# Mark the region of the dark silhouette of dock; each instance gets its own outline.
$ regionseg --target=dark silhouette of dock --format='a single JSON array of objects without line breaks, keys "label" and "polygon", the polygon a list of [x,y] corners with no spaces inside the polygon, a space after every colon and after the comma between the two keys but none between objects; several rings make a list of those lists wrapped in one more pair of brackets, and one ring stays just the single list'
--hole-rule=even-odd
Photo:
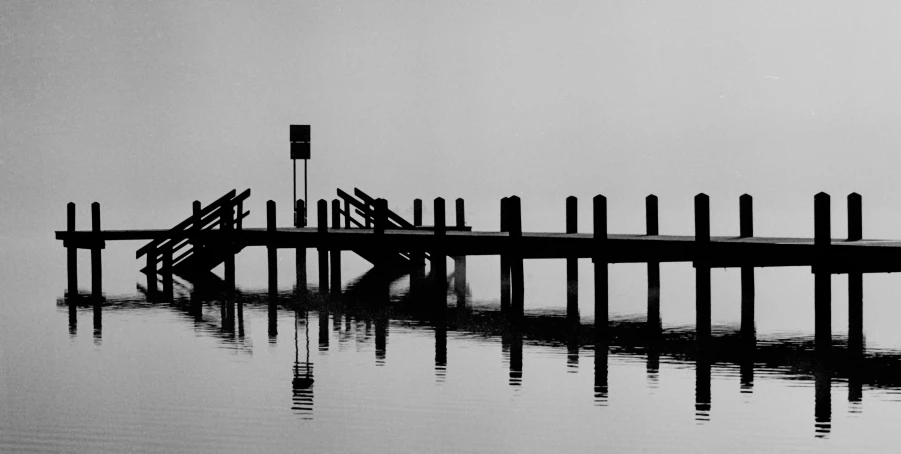
[{"label": "dark silhouette of dock", "polygon": [[[432,292],[442,296],[448,284],[445,261],[431,258],[452,256],[455,266],[454,281],[458,297],[465,298],[465,257],[472,255],[497,255],[501,257],[501,308],[515,317],[523,315],[523,259],[567,259],[567,317],[578,321],[578,277],[575,259],[591,258],[594,264],[596,336],[605,337],[608,324],[608,263],[647,263],[649,288],[648,319],[659,323],[659,264],[663,262],[691,262],[696,270],[696,336],[702,340],[710,337],[710,268],[740,267],[742,276],[742,331],[753,337],[754,297],[754,267],[810,266],[815,276],[816,345],[825,352],[831,344],[831,274],[849,274],[849,346],[862,350],[862,274],[901,271],[901,264],[896,257],[901,248],[901,240],[863,239],[861,197],[856,193],[848,196],[848,239],[831,238],[829,194],[819,193],[814,198],[813,238],[773,238],[753,236],[752,196],[740,197],[740,233],[735,236],[710,236],[709,197],[701,193],[694,198],[695,236],[660,235],[656,195],[646,198],[647,227],[645,234],[608,234],[605,196],[593,197],[593,232],[576,232],[577,198],[566,199],[565,233],[523,231],[520,198],[516,196],[501,199],[499,230],[474,230],[465,224],[464,200],[455,200],[455,224],[446,224],[444,198],[435,198],[433,225],[422,225],[422,201],[415,199],[413,223],[388,209],[387,201],[355,189],[354,196],[340,190],[330,206],[326,200],[317,201],[318,226],[303,226],[303,216],[296,216],[297,225],[278,227],[275,222],[276,204],[268,200],[266,228],[244,227],[245,203],[251,191],[232,191],[205,207],[195,200],[191,216],[170,230],[101,230],[99,204],[92,204],[92,230],[75,230],[75,204],[69,204],[67,230],[55,233],[68,249],[69,295],[77,295],[75,248],[92,250],[92,298],[102,299],[101,253],[106,241],[141,240],[150,242],[137,251],[137,258],[146,257],[147,293],[155,295],[162,280],[163,296],[171,299],[175,274],[199,285],[215,283],[228,292],[234,292],[234,256],[247,246],[268,248],[269,286],[273,301],[277,296],[276,250],[283,247],[297,250],[297,288],[307,287],[306,253],[309,248],[318,250],[318,290],[324,294],[340,294],[341,251],[352,251],[372,263],[384,280],[391,281],[409,273],[412,292],[420,291],[426,279],[425,262],[431,261]],[[219,279],[209,271],[224,262],[225,278]],[[297,200],[296,212],[304,211],[303,200]]]}]

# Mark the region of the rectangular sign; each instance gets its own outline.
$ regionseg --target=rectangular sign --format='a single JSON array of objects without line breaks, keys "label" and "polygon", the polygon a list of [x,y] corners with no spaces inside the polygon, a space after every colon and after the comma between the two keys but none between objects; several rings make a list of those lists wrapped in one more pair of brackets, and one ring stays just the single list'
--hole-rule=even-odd
[{"label": "rectangular sign", "polygon": [[311,130],[310,125],[290,125],[290,142],[310,142]]},{"label": "rectangular sign", "polygon": [[306,142],[291,142],[291,159],[310,159],[310,143]]}]

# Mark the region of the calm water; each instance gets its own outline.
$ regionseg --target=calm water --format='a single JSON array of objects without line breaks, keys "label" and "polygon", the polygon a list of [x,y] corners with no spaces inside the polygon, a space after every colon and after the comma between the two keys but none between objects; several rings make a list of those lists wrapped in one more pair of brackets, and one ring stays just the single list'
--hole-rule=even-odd
[{"label": "calm water", "polygon": [[[139,243],[110,246],[104,253],[106,301],[100,309],[85,305],[72,309],[61,300],[65,282],[65,254],[61,244],[46,240],[4,244],[3,288],[5,313],[0,326],[0,451],[120,452],[124,451],[501,452],[583,452],[601,449],[618,452],[892,451],[901,440],[897,422],[901,411],[901,315],[895,303],[901,291],[901,277],[894,275],[865,276],[865,327],[868,355],[857,363],[844,356],[847,309],[844,277],[833,277],[835,354],[823,362],[812,356],[813,278],[808,269],[757,270],[757,349],[749,354],[736,343],[739,318],[738,271],[714,270],[713,311],[716,335],[711,354],[696,355],[693,340],[694,303],[693,270],[689,264],[661,266],[663,335],[654,343],[643,330],[647,294],[644,265],[611,266],[611,308],[615,337],[608,348],[597,350],[592,342],[590,262],[580,263],[582,324],[576,337],[566,322],[563,261],[527,262],[526,317],[522,325],[510,325],[498,311],[497,259],[469,259],[469,294],[462,309],[450,294],[445,315],[438,318],[425,301],[406,299],[406,280],[394,284],[389,308],[373,306],[376,297],[359,290],[356,304],[325,303],[314,297],[302,305],[291,290],[293,253],[280,252],[281,305],[272,312],[265,303],[265,251],[246,249],[238,259],[239,296],[233,301],[190,299],[190,288],[176,287],[180,297],[175,303],[148,302],[134,284],[141,284],[133,254]],[[345,282],[351,283],[366,271],[365,264],[345,253]],[[90,282],[88,255],[79,255],[81,287]]]}]

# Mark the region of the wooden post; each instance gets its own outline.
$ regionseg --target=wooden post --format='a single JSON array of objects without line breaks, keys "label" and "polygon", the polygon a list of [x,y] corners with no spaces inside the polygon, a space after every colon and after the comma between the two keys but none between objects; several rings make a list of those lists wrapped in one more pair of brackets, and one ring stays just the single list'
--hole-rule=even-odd
[{"label": "wooden post", "polygon": [[[70,302],[74,303],[78,296],[77,281],[77,248],[74,240],[70,237],[66,243],[67,255],[67,273],[68,295]],[[76,218],[75,205],[72,201],[67,204],[67,232],[75,232]]]},{"label": "wooden post", "polygon": [[267,250],[268,272],[268,290],[269,304],[272,308],[277,305],[278,286],[277,277],[277,248],[275,235],[277,230],[276,223],[276,203],[272,200],[268,200],[266,204],[267,234]]},{"label": "wooden post", "polygon": [[379,198],[375,200],[375,213],[374,234],[384,234],[387,227],[388,222],[387,209],[387,200]]},{"label": "wooden post", "polygon": [[608,264],[606,255],[607,239],[607,199],[602,195],[596,195],[593,199],[593,226],[594,248],[593,260],[594,264],[595,302],[595,333],[598,346],[607,345],[609,316],[608,307]]},{"label": "wooden post", "polygon": [[98,201],[91,204],[92,220],[92,232],[96,235],[92,238],[91,255],[92,285],[92,297],[95,301],[99,301],[102,297],[102,273],[101,250],[103,246],[103,241],[98,237],[101,231],[100,208]]},{"label": "wooden post", "polygon": [[[201,238],[202,232],[202,206],[200,201],[196,200],[192,202],[192,215],[191,238],[191,260],[194,266],[199,268],[199,264],[205,261],[204,246]],[[154,274],[153,279],[153,293],[156,289],[156,277]],[[148,267],[150,264],[150,255],[148,255]],[[150,276],[148,273],[148,285],[150,281]],[[154,256],[153,262],[156,263],[156,257]],[[156,267],[154,263],[154,273]]]},{"label": "wooden post", "polygon": [[710,338],[711,330],[711,277],[708,249],[710,238],[710,226],[709,197],[702,193],[694,197],[695,231],[696,251],[694,265],[696,272],[696,336],[699,341],[705,341]]},{"label": "wooden post", "polygon": [[510,235],[512,251],[510,255],[511,284],[512,309],[515,317],[522,317],[524,310],[524,273],[522,252],[520,249],[520,241],[522,234],[521,199],[517,196],[513,196],[508,199],[509,223]]},{"label": "wooden post", "polygon": [[173,276],[173,254],[171,240],[162,251],[163,259],[162,269],[163,273],[163,288],[164,298],[170,301],[174,299]]},{"label": "wooden post", "polygon": [[[863,275],[856,266],[854,263],[848,274],[849,310],[848,349],[853,354],[858,355],[863,353],[863,286],[862,279]],[[862,239],[862,197],[855,192],[847,196],[848,210],[848,241],[858,241]]]},{"label": "wooden post", "polygon": [[[340,294],[342,286],[341,279],[341,250],[338,248],[332,248],[330,251],[330,268],[331,272],[330,291],[336,295]],[[332,228],[337,230],[341,227],[340,216],[340,201],[335,198],[332,202]]]},{"label": "wooden post", "polygon": [[[755,272],[753,266],[742,266],[741,271],[741,329],[742,337],[749,342],[755,340]],[[740,210],[740,238],[750,238],[754,236],[753,231],[753,198],[748,194],[744,194],[739,198]]]},{"label": "wooden post", "polygon": [[831,430],[831,376],[832,372],[827,358],[822,358],[814,361],[813,365],[815,396],[815,407],[814,411],[815,421],[815,437],[822,438],[828,435]]},{"label": "wooden post", "polygon": [[[411,260],[412,270],[410,274],[410,292],[414,295],[418,295],[422,283],[425,276],[425,255],[423,251],[416,250],[411,252]],[[418,228],[422,226],[422,200],[418,198],[414,200],[414,218],[413,225]]]},{"label": "wooden post", "polygon": [[[327,295],[329,292],[329,265],[328,248],[321,245],[318,249],[319,290],[320,294]],[[327,201],[320,199],[317,203],[317,212],[318,232],[322,238],[326,238],[328,232]]]},{"label": "wooden post", "polygon": [[[467,280],[466,272],[467,262],[466,256],[454,256],[455,269],[454,273],[455,293],[457,300],[458,307],[463,308],[465,304]],[[465,226],[464,200],[458,197],[455,202],[456,214],[456,227],[462,231]]]},{"label": "wooden post", "polygon": [[[304,246],[295,248],[296,285],[296,289],[300,292],[305,292],[307,287],[307,269],[306,265],[307,253],[307,248]],[[302,199],[298,199],[295,205],[297,214],[305,213],[305,201]],[[295,227],[300,228],[306,227],[305,222],[305,216],[301,215],[295,216]]]},{"label": "wooden post", "polygon": [[[648,300],[647,315],[648,325],[652,333],[656,333],[660,331],[661,327],[660,308],[660,266],[659,262],[647,262],[648,289]],[[646,235],[653,236],[659,235],[658,214],[658,198],[654,195],[650,195],[646,197]]]},{"label": "wooden post", "polygon": [[445,214],[445,200],[439,197],[434,200],[434,232],[436,239],[435,246],[431,254],[431,258],[432,272],[436,295],[436,302],[446,306],[446,281],[447,277],[446,262],[446,255],[444,245],[444,241],[446,233]]},{"label": "wooden post", "polygon": [[[511,302],[510,261],[507,253],[500,254],[500,300],[502,313],[510,309]],[[500,232],[509,232],[509,198],[505,197],[501,199],[500,208]]]},{"label": "wooden post", "polygon": [[156,247],[151,247],[146,254],[146,259],[147,263],[146,267],[147,287],[147,294],[150,299],[155,298],[158,294],[158,278],[157,263],[159,259],[159,253]]},{"label": "wooden post", "polygon": [[831,239],[830,210],[830,196],[822,192],[815,195],[814,200],[815,247],[817,248],[817,261],[813,267],[815,278],[815,343],[817,352],[827,353],[831,348],[831,271],[828,264]]},{"label": "wooden post", "polygon": [[347,229],[351,228],[352,224],[352,215],[351,208],[349,200],[344,199],[344,227]]},{"label": "wooden post", "polygon": [[227,295],[232,296],[235,292],[235,252],[234,229],[234,207],[230,205],[224,208],[225,221],[224,224],[225,230],[224,234],[225,238],[224,241],[225,255],[224,266],[225,282]]},{"label": "wooden post", "polygon": [[696,373],[695,414],[696,420],[701,421],[709,421],[711,409],[711,360],[704,354],[699,354],[696,359]]},{"label": "wooden post", "polygon": [[[567,318],[574,320],[579,320],[578,295],[578,259],[574,257],[568,257],[566,261],[567,306]],[[566,218],[566,233],[570,234],[577,233],[577,199],[574,195],[566,198],[565,212]]]}]

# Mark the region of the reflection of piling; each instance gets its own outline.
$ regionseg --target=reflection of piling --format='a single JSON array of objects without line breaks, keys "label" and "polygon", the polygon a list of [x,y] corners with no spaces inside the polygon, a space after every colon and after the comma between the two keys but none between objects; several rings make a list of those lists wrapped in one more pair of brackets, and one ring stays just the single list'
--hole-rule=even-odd
[{"label": "reflection of piling", "polygon": [[[305,246],[295,248],[296,287],[299,292],[304,293],[307,287],[307,274],[306,259],[307,251]],[[295,227],[299,228],[306,227],[303,213],[305,213],[305,201],[302,199],[298,199],[295,205],[295,209],[297,214],[295,217]]]},{"label": "reflection of piling", "polygon": [[[330,268],[331,272],[330,289],[331,293],[337,295],[341,293],[341,249],[335,248],[330,251]],[[337,198],[332,201],[332,228],[337,230],[341,227],[340,220],[340,202]],[[382,202],[386,204],[383,200]]]},{"label": "reflection of piling", "polygon": [[68,322],[69,334],[72,339],[77,335],[77,306],[73,298],[68,301]]},{"label": "reflection of piling", "polygon": [[[92,300],[99,301],[102,297],[102,272],[101,251],[103,247],[103,241],[98,238],[93,241],[91,248],[91,265],[92,287]],[[100,207],[98,202],[91,203],[92,223],[92,232],[97,234],[101,231],[100,216]]]},{"label": "reflection of piling", "polygon": [[[319,293],[326,296],[329,292],[329,275],[328,250],[320,247],[318,250]],[[320,235],[324,237],[328,233],[327,202],[321,199],[317,203],[317,213],[318,231]]]},{"label": "reflection of piling", "polygon": [[[660,306],[660,266],[659,262],[647,262],[648,291],[648,297],[647,318],[649,330],[652,335],[658,334],[661,329]],[[650,195],[646,197],[646,235],[653,236],[659,235],[658,214],[658,198],[654,195]]]},{"label": "reflection of piling", "polygon": [[709,421],[712,406],[711,399],[711,362],[704,354],[700,354],[696,359],[696,383],[695,406],[695,419],[698,421]]},{"label": "reflection of piling", "polygon": [[695,229],[696,255],[694,265],[696,272],[696,336],[699,341],[703,342],[709,339],[711,331],[711,273],[707,253],[707,247],[710,241],[710,228],[709,197],[704,193],[696,195],[694,201],[695,207]]},{"label": "reflection of piling", "polygon": [[510,361],[509,368],[509,384],[512,386],[521,386],[523,375],[523,334],[518,322],[514,322],[511,327]]},{"label": "reflection of piling", "polygon": [[508,199],[509,222],[510,236],[513,251],[509,256],[511,275],[511,302],[513,315],[517,317],[522,316],[524,308],[524,273],[522,252],[519,248],[522,235],[521,200],[518,196],[513,196]]},{"label": "reflection of piling", "polygon": [[[466,273],[467,261],[466,256],[454,256],[454,288],[457,301],[457,305],[461,308],[465,306],[467,279]],[[455,202],[456,214],[456,227],[462,231],[465,226],[464,199],[458,197]]]},{"label": "reflection of piling", "polygon": [[387,308],[381,308],[377,314],[375,322],[375,351],[376,365],[384,365],[386,358],[386,349],[388,329],[388,321]]},{"label": "reflection of piling", "polygon": [[[509,254],[503,252],[500,256],[500,295],[501,311],[505,312],[509,310],[511,299],[510,269]],[[505,197],[501,199],[500,210],[500,232],[509,232],[509,198]]]},{"label": "reflection of piling", "polygon": [[814,196],[814,212],[815,234],[814,242],[817,250],[818,262],[814,264],[813,269],[815,277],[815,343],[817,352],[827,353],[831,348],[831,277],[827,261],[831,241],[830,212],[830,198],[828,194],[822,192]]},{"label": "reflection of piling", "polygon": [[275,305],[277,298],[277,250],[274,236],[276,229],[276,205],[274,201],[270,200],[266,202],[267,214],[267,231],[269,243],[267,248],[268,270],[268,287],[269,305]]},{"label": "reflection of piling", "polygon": [[570,318],[567,323],[567,367],[572,372],[577,372],[579,361],[579,355],[581,344],[581,324],[578,318]]},{"label": "reflection of piling", "polygon": [[434,232],[436,239],[436,247],[431,252],[432,277],[435,294],[435,303],[446,307],[446,290],[447,278],[446,259],[443,242],[446,233],[445,212],[445,200],[439,197],[434,200]]},{"label": "reflection of piling", "polygon": [[831,372],[830,367],[824,358],[816,361],[814,365],[815,397],[815,407],[814,411],[815,421],[815,436],[818,438],[825,438],[831,430]]},{"label": "reflection of piling", "polygon": [[[579,320],[578,295],[578,259],[574,257],[566,258],[567,307],[567,318]],[[566,197],[566,233],[577,233],[577,198],[573,196]]]},{"label": "reflection of piling", "polygon": [[595,346],[594,371],[594,394],[595,404],[603,406],[606,405],[608,397],[608,344],[604,341],[599,341]]},{"label": "reflection of piling", "polygon": [[[78,295],[77,282],[77,249],[73,240],[68,240],[66,245],[67,253],[67,272],[68,296],[71,302],[75,301]],[[67,231],[71,233],[75,231],[75,205],[72,201],[67,204]]]},{"label": "reflection of piling", "polygon": [[646,352],[647,358],[646,369],[648,384],[653,387],[657,387],[659,378],[660,356],[660,344],[657,342],[652,342],[647,348]]},{"label": "reflection of piling", "polygon": [[329,351],[329,310],[325,305],[321,305],[318,314],[318,347],[319,351]]},{"label": "reflection of piling", "polygon": [[[863,290],[862,275],[857,266],[853,266],[848,274],[849,310],[848,347],[850,353],[854,355],[862,354],[864,349],[863,340]],[[857,241],[862,239],[862,203],[861,196],[855,192],[847,196],[848,210],[848,241]]]},{"label": "reflection of piling", "polygon": [[435,323],[435,369],[436,379],[440,381],[444,381],[446,375],[447,365],[447,327],[444,318],[438,318]]},{"label": "reflection of piling", "polygon": [[[755,336],[755,276],[753,267],[741,267],[741,329],[742,337],[749,340]],[[747,194],[743,194],[740,198],[740,238],[749,238],[753,237],[753,201],[751,196]]]},{"label": "reflection of piling", "polygon": [[607,226],[607,202],[605,196],[598,195],[593,198],[593,218],[594,256],[595,306],[595,331],[598,342],[607,338],[609,320],[608,305],[608,264],[606,256]]}]

